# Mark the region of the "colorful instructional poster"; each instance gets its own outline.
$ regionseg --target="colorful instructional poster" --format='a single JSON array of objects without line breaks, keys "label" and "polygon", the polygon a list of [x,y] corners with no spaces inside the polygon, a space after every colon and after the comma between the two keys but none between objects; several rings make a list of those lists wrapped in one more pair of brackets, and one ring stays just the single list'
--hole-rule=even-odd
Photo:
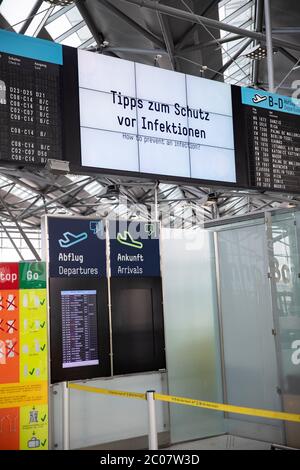
[{"label": "colorful instructional poster", "polygon": [[19,359],[20,355],[19,350],[20,345],[19,332],[19,290],[0,290],[0,384],[19,382]]},{"label": "colorful instructional poster", "polygon": [[20,410],[20,450],[48,450],[48,405],[39,405],[37,406],[32,406],[22,407]]},{"label": "colorful instructional poster", "polygon": [[47,355],[48,351],[47,346],[47,330],[46,326],[47,320],[46,289],[22,289],[20,292],[20,349],[21,353],[20,358],[20,382],[42,381],[47,380]]},{"label": "colorful instructional poster", "polygon": [[23,263],[0,263],[0,450],[48,450],[48,361],[46,267],[45,263],[39,262]]},{"label": "colorful instructional poster", "polygon": [[39,262],[21,262],[19,265],[19,269],[20,289],[46,289],[46,264]]},{"label": "colorful instructional poster", "polygon": [[15,450],[20,448],[19,440],[20,428],[19,417],[20,409],[17,407],[13,408],[6,408],[0,409],[0,450]]},{"label": "colorful instructional poster", "polygon": [[18,289],[19,287],[19,267],[18,263],[0,263],[0,291],[2,290],[13,289]]},{"label": "colorful instructional poster", "polygon": [[33,403],[36,404],[43,404],[47,403],[48,386],[47,382],[43,381],[43,382],[24,383],[6,384],[0,384],[0,409],[19,407],[24,406],[28,406]]}]

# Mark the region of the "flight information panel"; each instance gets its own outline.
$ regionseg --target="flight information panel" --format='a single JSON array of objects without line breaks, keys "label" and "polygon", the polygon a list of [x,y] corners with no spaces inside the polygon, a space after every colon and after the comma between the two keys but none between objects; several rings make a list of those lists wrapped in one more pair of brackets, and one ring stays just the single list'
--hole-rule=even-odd
[{"label": "flight information panel", "polygon": [[291,98],[250,89],[242,89],[242,100],[246,116],[246,133],[248,141],[248,149],[250,176],[250,184],[260,189],[293,192],[300,192],[300,102]]},{"label": "flight information panel", "polygon": [[68,368],[97,365],[99,364],[98,341],[97,316],[97,299],[96,290],[81,290],[75,291],[61,291],[62,325],[62,352],[63,368]]},{"label": "flight information panel", "polygon": [[0,118],[1,122],[0,133],[0,160],[18,163],[45,164],[48,159],[62,159],[62,136],[61,97],[61,65],[1,52],[0,57]]}]

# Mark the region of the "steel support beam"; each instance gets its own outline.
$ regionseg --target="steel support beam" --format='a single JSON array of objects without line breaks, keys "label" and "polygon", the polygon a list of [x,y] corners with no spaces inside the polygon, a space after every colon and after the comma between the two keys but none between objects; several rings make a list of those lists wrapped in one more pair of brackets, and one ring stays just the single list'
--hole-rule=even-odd
[{"label": "steel support beam", "polygon": [[[257,0],[256,6],[255,21],[255,31],[260,32],[262,32],[263,28],[263,24],[264,6],[263,0]],[[252,73],[253,79],[253,84],[256,86],[258,83],[259,65],[259,61],[254,59],[253,64],[253,75]],[[255,41],[255,45],[257,45],[259,41]]]},{"label": "steel support beam", "polygon": [[286,35],[293,34],[300,34],[300,27],[282,27],[280,28],[273,28],[272,30],[272,34],[288,34]]},{"label": "steel support beam", "polygon": [[83,19],[82,21],[78,23],[55,39],[55,42],[61,42],[77,31],[82,28],[86,25],[86,23]]},{"label": "steel support beam", "polygon": [[[94,43],[95,41],[94,37],[93,36],[79,46],[78,48],[81,49],[86,49]],[[93,52],[93,49],[92,50]]]},{"label": "steel support beam", "polygon": [[121,53],[136,54],[149,55],[156,56],[157,54],[162,55],[168,55],[168,52],[164,49],[144,49],[125,47],[106,47],[103,52],[106,53],[106,52]]},{"label": "steel support beam", "polygon": [[38,253],[33,245],[27,235],[22,228],[12,213],[9,207],[3,199],[2,202],[2,203],[6,210],[10,216],[11,221],[15,224],[18,230],[25,241],[28,247],[37,260],[40,260],[40,257]]},{"label": "steel support beam", "polygon": [[[50,201],[48,194],[37,190],[32,187],[19,179],[10,175],[6,176],[11,180],[11,184],[16,184],[28,190],[39,197],[43,196],[48,198],[49,199],[49,203],[54,201],[52,200]],[[63,204],[55,201],[59,207],[72,213],[75,215],[81,215],[71,208],[67,207]],[[76,185],[76,183],[71,183],[71,184],[64,188],[64,189],[69,188]],[[54,191],[57,191],[62,189],[56,186],[55,187]],[[40,206],[40,210],[44,210],[44,206]],[[32,215],[27,213],[25,217],[29,217]],[[26,208],[27,212],[28,208]],[[0,190],[2,189],[1,187]]]},{"label": "steel support beam", "polygon": [[268,74],[269,90],[271,93],[275,92],[274,69],[273,52],[273,45],[272,30],[271,15],[271,11],[270,0],[264,0],[265,14],[266,39],[267,39],[266,46],[267,44],[267,64]]},{"label": "steel support beam", "polygon": [[295,65],[299,63],[299,59],[298,59],[285,49],[283,48],[279,48],[278,51],[287,58]]},{"label": "steel support beam", "polygon": [[101,32],[98,30],[90,13],[86,7],[85,2],[85,0],[79,0],[76,5],[76,6],[90,31],[96,42],[98,47],[101,48],[103,47],[103,42],[105,39]]},{"label": "steel support beam", "polygon": [[230,35],[229,37],[223,38],[213,40],[187,47],[180,50],[180,53],[187,53],[196,51],[204,48],[218,46],[227,43],[242,39],[244,38],[244,36],[238,35]]},{"label": "steel support beam", "polygon": [[24,258],[21,252],[15,242],[13,238],[4,224],[0,221],[0,231],[2,226],[2,229],[5,233],[7,237],[10,241],[12,245],[18,254],[21,260],[24,261]]},{"label": "steel support beam", "polygon": [[157,12],[159,22],[162,32],[164,40],[168,54],[171,64],[173,70],[176,70],[176,61],[174,55],[174,45],[169,23],[169,18],[164,17],[161,13]]},{"label": "steel support beam", "polygon": [[66,6],[62,8],[58,11],[52,14],[48,19],[45,24],[45,26],[46,26],[62,16],[75,7],[75,5],[73,4]]},{"label": "steel support beam", "polygon": [[224,22],[226,23],[230,23],[236,18],[244,12],[250,9],[253,5],[255,1],[256,0],[249,0],[249,1],[243,4],[233,12],[223,19]]},{"label": "steel support beam", "polygon": [[[85,188],[84,187],[91,183],[88,181],[84,181],[83,184],[79,184],[73,187],[69,190],[57,196],[56,196],[52,199],[49,198],[47,202],[46,201],[42,207],[43,211],[45,208],[57,203],[62,206],[67,210],[71,211],[76,213],[76,212],[67,206],[66,207],[66,203],[62,204],[57,202],[59,201],[67,196],[72,195],[72,199],[76,197],[76,195],[72,194],[75,191],[81,191]],[[41,209],[41,207],[36,207],[34,208],[26,211],[26,217],[30,217],[35,214],[39,212]],[[23,217],[25,217],[24,215],[23,213]],[[77,213],[78,216],[79,214]]]},{"label": "steel support beam", "polygon": [[39,35],[42,31],[46,23],[48,18],[50,17],[53,12],[55,8],[54,6],[52,7],[50,7],[44,14],[43,18],[40,22],[38,26],[32,35],[32,37],[38,37]]},{"label": "steel support beam", "polygon": [[220,75],[218,74],[222,74],[232,65],[247,48],[252,42],[252,39],[248,39],[240,49],[233,55],[229,61],[228,61],[213,75],[212,80],[214,80]]},{"label": "steel support beam", "polygon": [[19,32],[19,34],[25,34],[26,31],[30,25],[33,19],[33,18],[37,13],[43,3],[43,0],[37,0],[34,5],[29,14],[26,20],[22,26]]},{"label": "steel support beam", "polygon": [[[183,36],[179,39],[175,45],[175,48],[180,50],[182,47],[187,37],[191,35],[196,31],[199,26],[199,23],[195,23],[187,32],[185,32]],[[210,10],[220,2],[222,0],[212,0],[208,6],[200,13],[201,16],[205,16],[209,11]]]},{"label": "steel support beam", "polygon": [[0,11],[0,28],[3,29],[14,32],[14,29],[12,27],[7,21],[1,13]]},{"label": "steel support beam", "polygon": [[162,48],[164,48],[164,43],[156,36],[143,27],[128,16],[122,11],[117,8],[108,1],[106,0],[97,0],[99,1],[97,2],[102,4],[110,11],[125,22],[130,26],[152,42]]},{"label": "steel support beam", "polygon": [[[194,23],[203,24],[213,29],[228,31],[228,32],[250,38],[266,43],[266,34],[244,29],[228,24],[212,19],[165,5],[149,0],[121,0],[121,1],[151,10],[158,11],[164,14],[183,20]],[[300,44],[291,43],[277,38],[273,40],[274,45],[279,46],[286,47],[286,48],[300,51]]]}]

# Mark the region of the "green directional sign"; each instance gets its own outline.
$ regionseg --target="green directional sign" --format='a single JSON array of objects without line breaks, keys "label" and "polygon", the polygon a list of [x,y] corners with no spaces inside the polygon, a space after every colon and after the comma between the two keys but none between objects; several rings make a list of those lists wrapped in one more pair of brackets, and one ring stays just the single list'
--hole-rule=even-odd
[{"label": "green directional sign", "polygon": [[19,265],[19,269],[20,289],[39,289],[46,288],[46,262],[21,262]]}]

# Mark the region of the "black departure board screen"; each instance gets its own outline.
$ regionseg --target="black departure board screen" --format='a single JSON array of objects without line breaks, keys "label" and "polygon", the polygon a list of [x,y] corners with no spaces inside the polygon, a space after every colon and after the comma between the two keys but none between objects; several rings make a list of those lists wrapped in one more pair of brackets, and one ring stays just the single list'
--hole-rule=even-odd
[{"label": "black departure board screen", "polygon": [[255,186],[268,189],[269,188],[293,192],[294,191],[300,191],[300,117],[291,116],[276,112],[254,108],[247,109],[248,133],[250,140],[250,144],[249,149],[251,178]]},{"label": "black departure board screen", "polygon": [[75,291],[61,291],[62,324],[63,368],[69,368],[87,366],[99,365],[98,342],[97,319],[97,295],[96,290],[79,290]]},{"label": "black departure board screen", "polygon": [[107,282],[104,278],[86,278],[82,277],[74,278],[63,278],[49,278],[50,350],[51,383],[75,380],[82,380],[100,377],[106,377],[111,375],[110,335]]},{"label": "black departure board screen", "polygon": [[0,131],[0,160],[18,163],[45,164],[48,159],[62,159],[62,128],[61,105],[61,65],[54,64],[10,54],[0,53],[0,118],[1,122]]},{"label": "black departure board screen", "polygon": [[246,144],[249,161],[250,185],[259,189],[287,192],[300,192],[300,102],[291,98],[251,89],[242,89],[243,110],[245,117]]}]

